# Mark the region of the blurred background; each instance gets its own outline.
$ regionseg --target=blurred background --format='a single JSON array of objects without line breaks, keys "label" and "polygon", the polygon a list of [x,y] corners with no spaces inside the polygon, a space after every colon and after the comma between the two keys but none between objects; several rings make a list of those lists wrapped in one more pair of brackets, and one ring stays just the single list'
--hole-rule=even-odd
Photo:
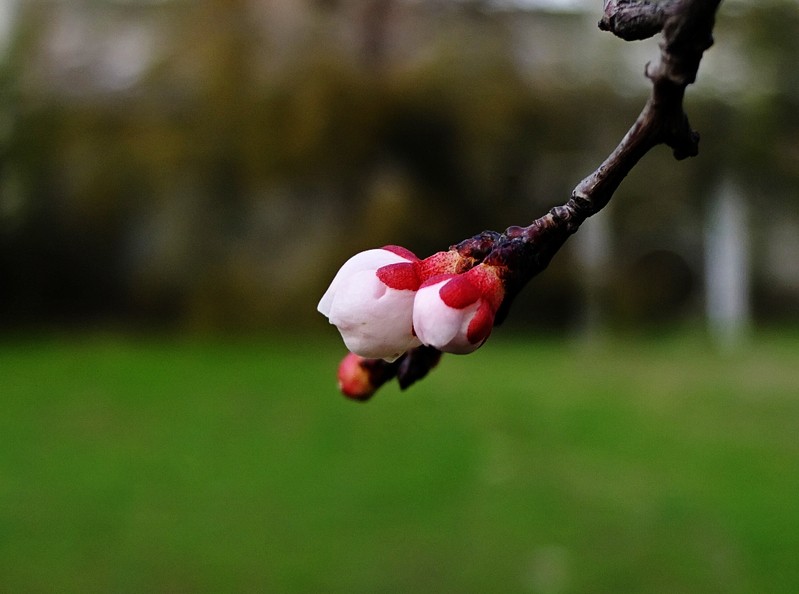
[{"label": "blurred background", "polygon": [[[649,89],[643,65],[658,55],[656,41],[628,44],[596,29],[599,2],[542,0],[342,0],[294,1],[205,0],[5,1],[2,5],[2,96],[0,100],[0,319],[6,328],[116,324],[215,332],[321,325],[314,303],[341,262],[357,250],[395,242],[425,256],[484,230],[526,224],[567,199],[574,186],[607,156],[640,111]],[[701,157],[677,164],[665,147],[652,152],[622,186],[608,211],[590,222],[516,306],[512,321],[560,331],[598,323],[636,328],[719,317],[766,324],[796,323],[799,309],[799,213],[794,195],[799,167],[796,3],[732,1],[720,11],[716,45],[708,54],[686,101],[693,126],[702,133]]]},{"label": "blurred background", "polygon": [[650,89],[643,66],[658,56],[657,39],[629,44],[599,31],[600,0],[0,0],[0,592],[791,592],[799,588],[799,440],[799,331],[799,4],[793,0],[726,0],[685,108],[702,137],[699,157],[677,163],[664,146],[651,151],[625,181],[606,210],[592,218],[518,298],[508,320],[486,347],[468,358],[447,357],[431,376],[404,396],[392,385],[362,409],[337,398],[334,373],[344,348],[315,305],[340,264],[357,250],[400,243],[423,257],[482,231],[528,224],[559,203],[610,153],[642,108]]}]

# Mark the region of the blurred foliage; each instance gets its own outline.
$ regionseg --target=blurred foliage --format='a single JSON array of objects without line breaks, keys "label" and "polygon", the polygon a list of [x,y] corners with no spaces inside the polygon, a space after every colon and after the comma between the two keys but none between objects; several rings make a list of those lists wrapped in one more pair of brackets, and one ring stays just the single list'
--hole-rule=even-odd
[{"label": "blurred foliage", "polygon": [[[628,49],[619,41],[603,62],[590,40],[603,34],[585,25],[587,15],[493,10],[488,2],[305,2],[225,0],[138,2],[32,0],[19,4],[0,76],[0,312],[4,326],[120,321],[204,330],[266,328],[284,324],[319,323],[311,314],[317,298],[339,264],[355,250],[390,243],[404,244],[423,256],[485,229],[526,223],[568,198],[571,188],[606,156],[638,113],[647,86],[616,88],[613,78],[626,76],[614,57]],[[691,117],[706,139],[699,159],[677,165],[665,151],[653,153],[629,178],[612,208],[615,253],[606,284],[619,319],[645,322],[669,309],[678,318],[695,314],[701,264],[701,221],[705,199],[722,176],[734,170],[759,209],[788,208],[795,191],[799,161],[795,25],[799,12],[794,2],[769,2],[723,10],[716,37],[748,60],[738,75],[690,98]],[[519,302],[516,319],[561,327],[580,317],[580,281],[568,250]],[[798,287],[775,289],[761,284],[764,309]],[[535,63],[525,65],[522,39],[533,39]],[[557,58],[574,54],[591,63],[581,69]],[[664,309],[658,296],[675,294],[680,302]],[[529,37],[551,29],[548,39]],[[663,251],[671,254],[649,266]]]}]

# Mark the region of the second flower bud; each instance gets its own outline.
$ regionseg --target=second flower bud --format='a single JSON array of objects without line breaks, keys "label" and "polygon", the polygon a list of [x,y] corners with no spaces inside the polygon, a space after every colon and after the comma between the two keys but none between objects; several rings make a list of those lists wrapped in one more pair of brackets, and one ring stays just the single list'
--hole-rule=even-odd
[{"label": "second flower bud", "polygon": [[495,268],[481,264],[462,274],[449,274],[432,277],[422,284],[415,297],[413,307],[413,326],[416,336],[423,344],[448,353],[461,354],[471,353],[483,344],[492,331],[496,312],[504,297],[504,286]]}]

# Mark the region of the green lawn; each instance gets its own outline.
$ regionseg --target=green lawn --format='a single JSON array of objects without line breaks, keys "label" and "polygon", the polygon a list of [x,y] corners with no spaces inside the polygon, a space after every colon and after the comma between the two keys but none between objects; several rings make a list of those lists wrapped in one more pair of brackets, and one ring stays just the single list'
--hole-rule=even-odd
[{"label": "green lawn", "polygon": [[458,593],[569,592],[602,593],[785,593],[799,591],[799,336],[759,336],[744,353],[724,358],[713,353],[702,340],[685,335],[649,341],[586,343],[515,340],[499,335],[470,357],[447,356],[432,375],[403,394],[392,383],[367,404],[349,402],[336,393],[334,373],[343,348],[327,334],[325,339],[226,343],[88,338],[6,343],[0,351],[0,592],[161,592]]}]

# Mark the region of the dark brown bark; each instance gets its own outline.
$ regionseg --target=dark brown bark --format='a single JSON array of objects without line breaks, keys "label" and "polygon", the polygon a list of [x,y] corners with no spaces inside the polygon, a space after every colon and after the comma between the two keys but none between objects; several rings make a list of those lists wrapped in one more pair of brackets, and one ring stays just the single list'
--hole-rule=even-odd
[{"label": "dark brown bark", "polygon": [[[506,289],[506,296],[496,316],[497,325],[503,320],[516,294],[534,276],[545,269],[554,255],[585,220],[606,206],[621,183],[645,154],[661,143],[669,146],[677,160],[698,155],[699,135],[690,126],[683,104],[686,87],[695,81],[699,64],[704,53],[713,43],[712,33],[720,0],[606,0],[599,27],[625,39],[642,39],[662,32],[659,60],[647,65],[645,73],[652,83],[651,93],[641,113],[615,149],[596,170],[578,184],[565,204],[555,207],[527,227],[509,227],[503,234],[487,231],[451,247],[476,265],[481,262],[501,268]],[[427,346],[408,353],[395,363],[377,361],[372,364],[389,378],[398,373],[403,390],[422,377],[438,362],[439,353]]]},{"label": "dark brown bark", "polygon": [[[525,257],[529,259],[522,271],[509,269],[509,276],[522,275],[512,280],[518,291],[532,276],[543,270],[568,237],[576,231],[585,219],[605,207],[623,180],[649,150],[660,144],[669,146],[678,160],[698,154],[699,134],[691,128],[683,104],[686,87],[695,81],[702,55],[713,43],[712,33],[716,12],[721,0],[677,0],[660,4],[664,13],[659,60],[646,66],[646,75],[652,82],[652,91],[641,113],[616,148],[596,170],[578,184],[566,204],[556,207],[527,227],[510,227],[495,246],[495,250],[508,250],[500,245],[505,241],[522,239],[527,245]],[[652,0],[611,1],[605,7],[607,17],[609,8],[624,9],[628,15],[638,10],[644,13],[651,10]],[[511,302],[502,305],[505,313]],[[495,256],[487,255],[487,262]]]}]

